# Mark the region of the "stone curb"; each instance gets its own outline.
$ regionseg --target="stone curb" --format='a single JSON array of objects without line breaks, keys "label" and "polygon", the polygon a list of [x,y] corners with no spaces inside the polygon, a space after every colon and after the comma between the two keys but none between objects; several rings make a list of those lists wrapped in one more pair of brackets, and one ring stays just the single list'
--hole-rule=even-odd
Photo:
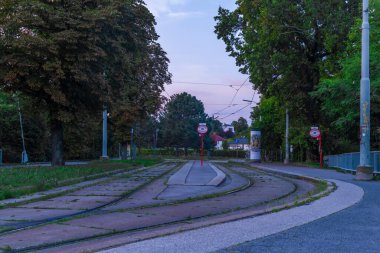
[{"label": "stone curb", "polygon": [[223,172],[214,165],[211,163],[209,163],[210,167],[215,171],[217,175],[209,182],[208,181],[207,186],[217,186],[221,184],[226,178],[226,176],[224,172]]},{"label": "stone curb", "polygon": [[185,185],[186,183],[186,179],[191,169],[194,164],[194,161],[189,161],[179,170],[173,175],[170,177],[167,183],[169,185]]}]

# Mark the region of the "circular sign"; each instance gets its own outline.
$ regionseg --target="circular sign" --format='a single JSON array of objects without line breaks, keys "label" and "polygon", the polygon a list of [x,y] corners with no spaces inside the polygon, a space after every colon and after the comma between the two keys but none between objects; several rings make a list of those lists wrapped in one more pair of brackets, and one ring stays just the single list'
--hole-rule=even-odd
[{"label": "circular sign", "polygon": [[320,130],[316,129],[312,129],[309,131],[309,135],[313,138],[319,138],[320,136]]},{"label": "circular sign", "polygon": [[208,132],[208,127],[205,125],[199,125],[197,129],[198,133],[200,134],[204,134]]}]

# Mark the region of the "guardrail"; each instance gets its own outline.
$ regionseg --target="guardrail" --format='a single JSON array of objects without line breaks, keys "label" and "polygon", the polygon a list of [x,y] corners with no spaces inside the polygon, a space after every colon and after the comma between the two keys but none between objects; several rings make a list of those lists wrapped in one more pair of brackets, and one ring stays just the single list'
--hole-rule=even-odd
[{"label": "guardrail", "polygon": [[[328,167],[334,167],[344,169],[344,170],[355,171],[360,162],[360,155],[359,151],[354,153],[348,153],[337,155],[330,155],[325,157],[325,162],[327,163]],[[374,167],[374,172],[376,173],[380,173],[380,151],[372,151],[370,157],[370,165]]]}]

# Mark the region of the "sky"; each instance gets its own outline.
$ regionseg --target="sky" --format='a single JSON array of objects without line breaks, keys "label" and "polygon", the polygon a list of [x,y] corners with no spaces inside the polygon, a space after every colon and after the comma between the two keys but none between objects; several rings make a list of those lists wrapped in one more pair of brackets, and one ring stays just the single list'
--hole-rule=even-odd
[{"label": "sky", "polygon": [[250,122],[249,115],[255,103],[245,102],[245,100],[258,102],[259,97],[252,88],[247,76],[240,73],[234,59],[225,51],[225,45],[223,41],[217,39],[214,29],[215,23],[214,18],[217,14],[219,6],[232,10],[235,8],[235,0],[145,0],[148,8],[156,18],[156,31],[160,35],[159,42],[170,60],[169,70],[172,74],[172,84],[165,86],[166,91],[163,95],[167,96],[182,92],[186,92],[196,97],[204,103],[206,112],[210,116],[216,117],[222,122],[228,124],[242,116]]}]

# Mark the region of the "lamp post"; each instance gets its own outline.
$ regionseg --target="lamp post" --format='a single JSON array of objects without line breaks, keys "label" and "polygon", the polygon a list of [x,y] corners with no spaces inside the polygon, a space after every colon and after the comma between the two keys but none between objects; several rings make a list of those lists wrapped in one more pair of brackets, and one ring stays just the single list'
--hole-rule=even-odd
[{"label": "lamp post", "polygon": [[101,160],[108,160],[109,158],[107,152],[107,147],[108,143],[107,136],[107,121],[108,115],[106,106],[104,106],[103,109],[103,136],[102,149],[102,153]]},{"label": "lamp post", "polygon": [[130,154],[130,156],[133,161],[135,158],[134,142],[133,137],[134,139],[134,129],[132,126],[131,131],[131,146],[130,151],[131,149]]},{"label": "lamp post", "polygon": [[285,157],[284,164],[289,164],[289,111],[287,107],[286,109],[286,121],[285,138]]},{"label": "lamp post", "polygon": [[28,160],[28,156],[26,151],[25,142],[23,126],[22,114],[21,111],[19,99],[20,98],[16,97],[17,101],[19,116],[20,128],[21,132],[22,144],[23,150],[22,152],[21,163],[26,163],[30,160]]},{"label": "lamp post", "polygon": [[369,46],[370,36],[369,13],[369,0],[363,0],[363,13],[362,36],[362,54],[361,71],[360,94],[360,161],[359,165],[356,170],[356,180],[371,180],[373,177],[373,168],[370,164],[370,86],[369,63]]}]

